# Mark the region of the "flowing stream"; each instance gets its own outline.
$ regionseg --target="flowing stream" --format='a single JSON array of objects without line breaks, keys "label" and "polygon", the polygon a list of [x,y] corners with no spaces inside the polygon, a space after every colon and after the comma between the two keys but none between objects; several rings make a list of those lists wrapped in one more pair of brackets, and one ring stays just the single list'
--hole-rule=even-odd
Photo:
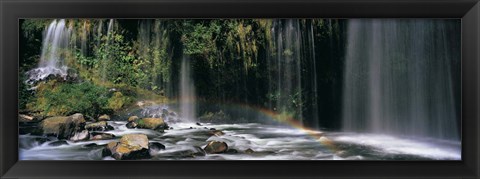
[{"label": "flowing stream", "polygon": [[[118,140],[120,136],[133,133],[141,133],[146,134],[151,142],[159,142],[166,146],[166,149],[153,154],[152,160],[404,160],[408,159],[417,160],[460,160],[460,143],[441,140],[421,140],[413,138],[401,138],[393,136],[336,132],[323,134],[324,137],[317,138],[323,132],[302,130],[294,127],[253,123],[229,124],[212,124],[206,123],[199,126],[193,123],[171,123],[171,129],[161,133],[146,129],[127,129],[124,121],[110,121],[109,124],[113,126],[114,130],[106,132],[116,135],[117,139],[79,142],[68,142],[68,144],[57,146],[50,146],[49,144],[55,142],[53,138],[49,141],[42,144],[38,144],[38,136],[20,135],[20,160],[114,160],[110,157],[101,157],[103,146],[109,142]],[[202,148],[211,140],[227,142],[229,149],[235,149],[237,152],[201,155],[192,158],[192,154],[198,153],[198,147]],[[211,128],[223,131],[224,135],[219,136],[211,135]],[[246,153],[246,149],[252,149],[254,153]],[[325,141],[326,137],[333,142]]]}]

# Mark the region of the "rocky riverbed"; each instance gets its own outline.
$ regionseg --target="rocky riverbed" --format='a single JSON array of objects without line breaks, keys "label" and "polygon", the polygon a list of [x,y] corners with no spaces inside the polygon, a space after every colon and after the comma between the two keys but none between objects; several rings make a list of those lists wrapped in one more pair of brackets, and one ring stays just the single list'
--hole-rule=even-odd
[{"label": "rocky riverbed", "polygon": [[331,132],[309,131],[282,125],[271,125],[255,123],[227,124],[173,122],[168,124],[161,117],[155,118],[146,118],[132,117],[128,120],[122,121],[113,121],[108,117],[104,116],[92,121],[86,120],[82,114],[75,114],[70,116],[47,118],[40,121],[22,119],[19,141],[20,155],[20,160],[456,160],[460,159],[460,143],[427,139],[412,139],[381,135]]}]

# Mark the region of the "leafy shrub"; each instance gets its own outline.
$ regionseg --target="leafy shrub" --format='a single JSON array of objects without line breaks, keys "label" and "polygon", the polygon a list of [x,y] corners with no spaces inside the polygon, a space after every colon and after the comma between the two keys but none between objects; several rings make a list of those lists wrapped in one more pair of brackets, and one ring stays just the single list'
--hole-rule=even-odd
[{"label": "leafy shrub", "polygon": [[87,82],[73,84],[63,83],[58,83],[54,80],[39,85],[36,91],[37,99],[27,105],[27,108],[34,111],[41,111],[42,114],[47,116],[68,115],[79,112],[86,115],[95,116],[99,114],[108,113],[112,110],[108,108],[108,91],[105,87],[96,86]]}]

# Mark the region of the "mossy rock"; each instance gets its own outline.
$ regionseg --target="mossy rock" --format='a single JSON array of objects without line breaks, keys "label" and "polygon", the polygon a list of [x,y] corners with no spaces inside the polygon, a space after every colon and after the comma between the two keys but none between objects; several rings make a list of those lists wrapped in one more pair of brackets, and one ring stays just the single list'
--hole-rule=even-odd
[{"label": "mossy rock", "polygon": [[98,121],[109,121],[111,119],[109,115],[104,114],[104,115],[99,116]]},{"label": "mossy rock", "polygon": [[67,117],[63,116],[51,117],[44,120],[39,125],[44,135],[54,135],[58,137],[56,138],[63,139],[68,139],[73,136],[77,132],[81,132],[84,128],[86,122],[82,114],[78,113]]},{"label": "mossy rock", "polygon": [[131,116],[128,118],[128,122],[133,122],[139,119],[139,117],[137,116]]},{"label": "mossy rock", "polygon": [[137,128],[148,129],[156,130],[157,129],[162,129],[166,127],[167,127],[167,125],[164,121],[163,118],[144,118],[136,120]]}]

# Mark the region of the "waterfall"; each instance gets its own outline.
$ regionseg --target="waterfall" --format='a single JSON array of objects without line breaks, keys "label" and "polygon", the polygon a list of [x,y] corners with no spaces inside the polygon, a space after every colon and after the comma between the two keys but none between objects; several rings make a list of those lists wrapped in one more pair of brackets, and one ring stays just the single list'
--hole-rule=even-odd
[{"label": "waterfall", "polygon": [[171,61],[168,57],[167,53],[168,45],[168,34],[165,27],[165,23],[161,20],[143,20],[139,22],[137,40],[139,44],[142,44],[138,47],[139,53],[139,57],[143,59],[148,62],[151,68],[145,69],[151,71],[152,77],[148,82],[149,88],[160,93],[165,96],[171,96],[171,90],[172,86],[170,85]]},{"label": "waterfall", "polygon": [[362,20],[356,19],[348,21],[343,94],[343,130],[350,131],[426,137],[459,140],[458,122],[460,117],[459,105],[460,57],[460,35],[447,34],[447,30],[460,27],[455,21],[441,20]]},{"label": "waterfall", "polygon": [[66,78],[67,74],[67,67],[64,61],[65,54],[66,50],[69,46],[69,39],[71,35],[71,29],[66,28],[66,23],[64,19],[59,20],[53,20],[47,28],[43,39],[40,59],[38,67],[27,72],[29,78],[26,82],[30,84],[44,79],[51,75],[62,76],[60,77]]},{"label": "waterfall", "polygon": [[[109,48],[112,42],[111,42],[113,38],[112,35],[112,34],[114,30],[114,19],[109,19],[108,26],[107,24],[107,29],[106,33],[107,39],[104,43],[106,44],[106,51],[108,52],[110,48]],[[101,66],[102,70],[101,69],[102,81],[105,82],[106,82],[107,78],[106,80],[107,67],[109,62],[107,61],[111,60],[110,57],[111,59],[110,55],[107,55],[106,57],[105,55],[101,62]],[[102,28],[100,27],[103,25],[100,25],[99,30],[99,34],[101,35]],[[102,24],[102,21],[99,22]]]},{"label": "waterfall", "polygon": [[280,114],[291,115],[300,120],[302,116],[301,95],[301,55],[300,44],[301,44],[300,27],[299,20],[289,19],[287,20],[274,20],[271,31],[272,37],[272,45],[274,46],[273,51],[270,52],[269,66],[269,96],[271,103],[270,105],[273,110]]},{"label": "waterfall", "polygon": [[196,118],[195,94],[195,89],[193,81],[190,79],[192,78],[191,73],[191,69],[189,60],[185,57],[182,58],[182,59],[180,75],[180,97],[179,101],[180,105],[180,114],[184,120],[185,121],[187,121],[194,122]]}]

